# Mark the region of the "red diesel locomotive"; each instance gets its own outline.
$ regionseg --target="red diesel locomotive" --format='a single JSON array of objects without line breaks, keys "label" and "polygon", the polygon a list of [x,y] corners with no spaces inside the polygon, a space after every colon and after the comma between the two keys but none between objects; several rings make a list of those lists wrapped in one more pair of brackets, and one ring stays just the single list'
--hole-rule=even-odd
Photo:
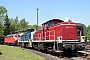
[{"label": "red diesel locomotive", "polygon": [[42,29],[38,30],[34,33],[34,37],[32,41],[32,46],[34,49],[43,50],[51,52],[61,52],[59,51],[68,52],[75,52],[79,50],[83,50],[85,48],[86,36],[86,29],[85,25],[81,23],[69,22],[65,22],[59,19],[54,19],[50,20],[42,24]]},{"label": "red diesel locomotive", "polygon": [[4,40],[4,44],[11,45],[17,45],[18,41],[18,39],[20,36],[16,34],[12,34],[5,36]]}]

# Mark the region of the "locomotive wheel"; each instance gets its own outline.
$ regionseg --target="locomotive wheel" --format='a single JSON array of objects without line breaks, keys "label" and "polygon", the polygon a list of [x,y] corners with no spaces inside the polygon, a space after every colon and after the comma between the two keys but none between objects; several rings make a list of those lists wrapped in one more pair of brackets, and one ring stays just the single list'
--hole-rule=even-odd
[{"label": "locomotive wheel", "polygon": [[58,52],[53,53],[58,57],[60,56],[60,53]]},{"label": "locomotive wheel", "polygon": [[75,50],[74,48],[73,53],[76,53],[77,52],[77,48],[75,46]]},{"label": "locomotive wheel", "polygon": [[73,50],[70,49],[72,48],[67,48],[69,49],[64,49],[63,52],[63,54],[69,55],[67,54],[72,55],[73,51]]}]

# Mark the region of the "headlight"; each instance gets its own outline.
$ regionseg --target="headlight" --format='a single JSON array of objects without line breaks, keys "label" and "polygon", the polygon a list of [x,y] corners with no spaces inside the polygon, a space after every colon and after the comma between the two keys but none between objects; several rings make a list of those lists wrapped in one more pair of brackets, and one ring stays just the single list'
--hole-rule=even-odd
[{"label": "headlight", "polygon": [[81,42],[85,42],[85,36],[81,36]]},{"label": "headlight", "polygon": [[58,43],[62,43],[62,36],[59,36],[58,39]]}]

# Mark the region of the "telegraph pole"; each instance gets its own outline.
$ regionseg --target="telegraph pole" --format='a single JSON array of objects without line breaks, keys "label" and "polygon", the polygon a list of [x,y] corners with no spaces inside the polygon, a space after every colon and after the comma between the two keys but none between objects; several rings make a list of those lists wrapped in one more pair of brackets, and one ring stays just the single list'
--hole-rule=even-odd
[{"label": "telegraph pole", "polygon": [[38,12],[39,8],[35,9],[37,10],[37,24],[36,31],[38,28]]}]

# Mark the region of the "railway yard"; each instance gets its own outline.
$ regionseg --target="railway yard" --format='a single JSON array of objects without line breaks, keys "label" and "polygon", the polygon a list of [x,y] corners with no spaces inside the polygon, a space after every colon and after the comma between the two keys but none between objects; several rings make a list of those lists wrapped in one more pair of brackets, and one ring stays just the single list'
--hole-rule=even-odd
[{"label": "railway yard", "polygon": [[[4,2],[6,1],[1,1],[0,12],[0,49],[0,60],[90,60],[90,23],[89,10],[90,1],[51,1],[46,0],[44,1],[15,1],[17,2],[8,1],[8,3]],[[10,5],[8,4],[9,2],[10,4]],[[8,9],[5,8],[7,7]]]},{"label": "railway yard", "polygon": [[[33,52],[33,53],[38,55],[46,59],[47,60],[90,60],[90,42],[87,42],[86,31],[86,27],[85,25],[81,23],[71,22],[64,22],[63,20],[57,19],[52,19],[48,21],[45,22],[45,24],[44,22],[42,26],[43,28],[37,30],[34,28],[29,28],[24,31],[23,30],[19,31],[18,30],[15,34],[11,34],[4,36],[6,37],[1,37],[3,38],[1,42],[3,41],[4,44],[9,46],[12,45],[16,46],[24,50],[27,50]],[[30,48],[32,49],[29,49]]]},{"label": "railway yard", "polygon": [[[64,22],[63,20],[57,19],[52,19],[44,23],[43,24],[41,29],[37,30],[33,28],[29,28],[24,31],[22,30],[23,31],[19,31],[14,34],[12,34],[5,36],[4,40],[4,44],[7,45],[14,45],[24,50],[27,50],[32,52],[40,56],[45,58],[47,60],[87,60],[85,59],[90,60],[90,42],[87,42],[86,31],[86,27],[85,25],[81,23],[69,22]],[[27,48],[31,48],[32,49],[27,49]]]}]

